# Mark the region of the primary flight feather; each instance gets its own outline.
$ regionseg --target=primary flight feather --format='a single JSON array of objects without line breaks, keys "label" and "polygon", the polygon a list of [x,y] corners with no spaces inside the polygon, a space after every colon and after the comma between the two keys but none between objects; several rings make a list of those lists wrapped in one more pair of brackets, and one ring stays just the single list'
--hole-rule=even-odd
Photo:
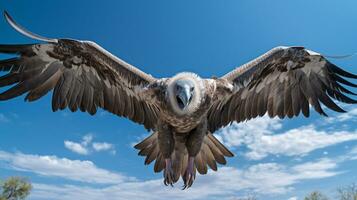
[{"label": "primary flight feather", "polygon": [[43,42],[44,43],[17,45],[0,45],[0,53],[13,54],[18,56],[0,61],[0,71],[8,72],[0,78],[0,87],[13,86],[0,94],[0,100],[7,100],[26,94],[26,101],[37,100],[53,90],[52,105],[53,111],[69,108],[73,112],[79,110],[94,115],[99,107],[119,116],[125,117],[143,126],[153,133],[134,147],[139,150],[139,155],[146,156],[145,165],[155,161],[154,172],[163,172],[165,185],[172,185],[182,177],[185,188],[192,186],[197,171],[201,174],[206,174],[208,169],[217,170],[217,164],[226,164],[226,157],[233,157],[232,153],[213,136],[214,131],[233,122],[240,122],[268,114],[271,117],[290,118],[302,114],[308,118],[311,105],[319,114],[326,115],[320,104],[338,112],[346,112],[331,99],[351,104],[357,102],[344,94],[356,95],[342,85],[357,87],[343,77],[357,79],[357,75],[347,72],[331,63],[320,54],[301,47],[277,47],[254,60],[241,66],[219,78],[204,79],[193,73],[183,72],[169,78],[156,78],[121,60],[93,42],[68,39],[55,39],[47,38],[31,33],[19,25],[5,12],[5,17],[11,26],[24,35]]}]

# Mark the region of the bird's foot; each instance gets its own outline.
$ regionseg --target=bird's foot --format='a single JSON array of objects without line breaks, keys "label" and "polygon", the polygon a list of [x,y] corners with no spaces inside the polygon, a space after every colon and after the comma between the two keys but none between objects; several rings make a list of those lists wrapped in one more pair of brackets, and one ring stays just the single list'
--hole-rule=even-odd
[{"label": "bird's foot", "polygon": [[188,188],[191,187],[195,179],[194,162],[194,157],[189,157],[187,168],[183,177],[184,184],[183,189],[183,190]]},{"label": "bird's foot", "polygon": [[172,164],[171,159],[165,159],[165,163],[164,176],[164,183],[167,187],[169,185],[173,186],[174,180],[174,176],[172,168]]}]

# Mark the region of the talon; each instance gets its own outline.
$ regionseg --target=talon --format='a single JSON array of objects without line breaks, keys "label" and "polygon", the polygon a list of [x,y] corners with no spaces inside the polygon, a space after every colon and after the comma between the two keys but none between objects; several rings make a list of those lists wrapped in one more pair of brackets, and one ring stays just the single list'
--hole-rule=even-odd
[{"label": "talon", "polygon": [[164,171],[164,183],[166,186],[171,185],[172,188],[173,186],[174,181],[174,176],[171,164],[171,159],[165,159],[165,163],[166,165]]},{"label": "talon", "polygon": [[194,162],[194,157],[190,157],[188,163],[187,168],[183,177],[184,185],[182,190],[183,190],[187,189],[191,187],[195,179]]}]

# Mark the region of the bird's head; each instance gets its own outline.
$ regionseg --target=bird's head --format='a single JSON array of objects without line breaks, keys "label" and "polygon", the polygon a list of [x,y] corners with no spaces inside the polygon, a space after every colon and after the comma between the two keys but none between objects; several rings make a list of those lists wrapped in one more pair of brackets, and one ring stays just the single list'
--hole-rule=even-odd
[{"label": "bird's head", "polygon": [[189,114],[196,110],[199,106],[201,102],[205,90],[204,88],[202,79],[195,74],[191,73],[184,72],[178,74],[170,79],[168,85],[168,89],[167,93],[169,102],[174,111],[179,114]]},{"label": "bird's head", "polygon": [[194,83],[190,80],[188,79],[181,79],[175,82],[174,90],[174,94],[176,98],[176,102],[179,108],[183,110],[184,109],[190,104],[194,95],[195,89]]}]

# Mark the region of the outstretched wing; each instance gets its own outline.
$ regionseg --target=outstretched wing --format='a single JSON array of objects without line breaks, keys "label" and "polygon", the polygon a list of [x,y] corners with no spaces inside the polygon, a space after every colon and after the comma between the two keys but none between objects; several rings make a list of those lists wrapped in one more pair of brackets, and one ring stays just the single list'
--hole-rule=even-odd
[{"label": "outstretched wing", "polygon": [[352,104],[357,103],[357,101],[347,97],[344,93],[356,95],[341,85],[341,83],[352,87],[357,87],[357,86],[341,77],[357,78],[357,76],[345,71],[331,63],[318,53],[308,50],[302,47],[278,47],[273,49],[254,60],[232,71],[221,78],[233,84],[233,94],[214,104],[209,111],[209,123],[211,132],[234,121],[238,122],[265,115],[266,111],[270,117],[280,116],[280,118],[298,116],[301,111],[305,117],[309,117],[309,103],[318,113],[327,116],[321,107],[321,103],[333,110],[339,112],[345,112],[330,99],[332,98],[342,102]]},{"label": "outstretched wing", "polygon": [[13,86],[0,94],[0,100],[7,100],[21,95],[27,93],[25,99],[29,101],[37,100],[53,89],[52,106],[53,111],[68,108],[73,112],[79,109],[84,112],[95,114],[98,107],[102,108],[119,116],[123,116],[143,125],[148,129],[154,129],[154,124],[157,118],[158,108],[155,104],[151,104],[145,101],[141,92],[151,83],[157,81],[153,77],[126,63],[108,52],[93,42],[67,39],[49,39],[33,34],[16,24],[6,12],[5,16],[8,21],[15,29],[32,38],[47,42],[43,44],[7,45],[0,45],[0,53],[17,54],[16,57],[0,61],[0,71],[9,72],[0,78],[0,87]]}]

